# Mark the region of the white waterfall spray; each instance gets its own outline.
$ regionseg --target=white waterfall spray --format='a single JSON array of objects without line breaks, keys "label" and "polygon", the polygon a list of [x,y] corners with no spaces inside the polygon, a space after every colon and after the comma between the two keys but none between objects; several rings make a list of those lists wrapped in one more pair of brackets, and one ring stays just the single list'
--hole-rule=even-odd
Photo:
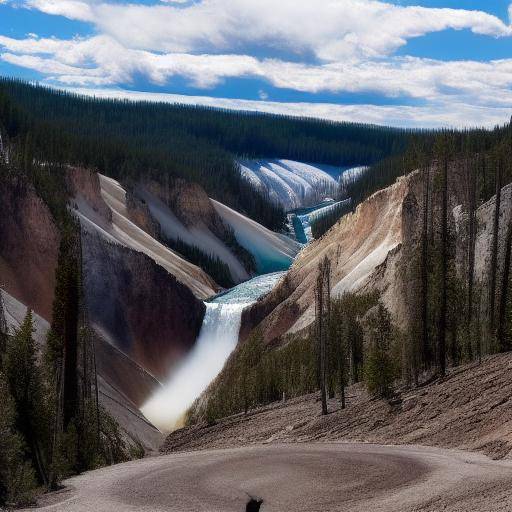
[{"label": "white waterfall spray", "polygon": [[206,311],[201,330],[195,345],[182,363],[172,374],[164,386],[144,404],[141,410],[146,417],[162,431],[170,431],[181,426],[186,412],[194,402],[222,370],[224,364],[237,345],[243,309],[273,288],[284,272],[277,272],[256,277],[231,289],[226,293],[206,303]]},{"label": "white waterfall spray", "polygon": [[201,330],[195,346],[181,365],[159,392],[152,397],[142,408],[142,412],[155,426],[164,431],[169,431],[179,426],[185,413],[197,397],[207,388],[210,383],[221,371],[225,362],[237,344],[241,321],[242,311],[247,304],[206,303],[206,311]]}]

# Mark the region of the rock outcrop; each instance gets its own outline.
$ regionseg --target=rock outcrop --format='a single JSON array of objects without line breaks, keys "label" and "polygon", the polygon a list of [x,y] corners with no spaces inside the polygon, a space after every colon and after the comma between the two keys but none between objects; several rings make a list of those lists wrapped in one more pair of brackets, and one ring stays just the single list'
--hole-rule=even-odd
[{"label": "rock outcrop", "polygon": [[23,177],[4,175],[0,188],[0,285],[13,296],[46,319],[50,319],[51,315],[55,281],[55,271],[60,240],[60,236],[50,211],[31,185]]},{"label": "rock outcrop", "polygon": [[[322,237],[314,241],[297,257],[286,278],[266,297],[243,314],[242,338],[257,326],[263,331],[265,343],[273,343],[287,333],[298,332],[308,327],[314,320],[314,293],[318,264],[325,256],[331,260],[332,296],[338,296],[348,291],[359,292],[378,291],[382,300],[399,326],[407,330],[413,296],[419,292],[414,282],[418,277],[414,259],[420,243],[423,218],[425,174],[416,171],[400,179],[393,185],[374,194],[358,206],[355,212],[345,216]],[[468,191],[463,162],[450,164],[449,177],[448,220],[453,246],[456,252],[456,271],[462,280],[467,279],[469,218],[467,213]],[[495,201],[494,197],[476,209],[475,271],[474,276],[475,286],[484,290],[488,288]],[[498,265],[500,275],[503,262],[505,232],[512,219],[512,185],[507,185],[502,190],[498,252]],[[429,171],[431,203],[428,219],[430,236],[436,236],[436,224],[440,216],[440,187],[434,184],[437,169],[435,163]],[[485,312],[485,296],[478,306]]]},{"label": "rock outcrop", "polygon": [[201,327],[205,306],[200,300],[196,299],[190,290],[147,256],[107,240],[98,233],[84,230],[82,234],[82,252],[84,271],[84,290],[89,319],[95,328],[109,339],[123,352],[158,379],[166,379],[171,369],[193,345]]}]

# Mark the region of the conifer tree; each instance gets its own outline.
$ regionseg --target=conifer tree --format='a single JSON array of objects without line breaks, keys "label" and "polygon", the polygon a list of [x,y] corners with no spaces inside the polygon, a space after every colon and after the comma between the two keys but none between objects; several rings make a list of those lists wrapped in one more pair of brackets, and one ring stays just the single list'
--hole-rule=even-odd
[{"label": "conifer tree", "polygon": [[46,418],[44,407],[42,378],[37,363],[37,356],[35,343],[33,337],[34,328],[32,312],[29,310],[22,324],[8,340],[4,364],[6,379],[12,396],[15,409],[15,421],[16,429],[21,435],[26,448],[26,455],[31,461],[41,483],[47,484],[47,475],[43,451],[47,434],[45,430]]}]

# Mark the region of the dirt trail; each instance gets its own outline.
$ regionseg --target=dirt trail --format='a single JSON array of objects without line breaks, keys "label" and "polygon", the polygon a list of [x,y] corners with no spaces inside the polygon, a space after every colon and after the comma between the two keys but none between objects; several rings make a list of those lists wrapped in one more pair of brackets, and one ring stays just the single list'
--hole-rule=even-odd
[{"label": "dirt trail", "polygon": [[482,455],[420,447],[397,447],[361,444],[312,443],[247,447],[234,449],[172,454],[123,464],[84,474],[65,482],[72,489],[54,498],[62,501],[43,507],[47,511],[86,512],[150,511],[187,512],[243,512],[250,495],[263,499],[262,512],[326,512],[330,511],[351,512],[411,512],[415,511],[476,512],[509,510],[512,503],[512,462],[492,461]]}]

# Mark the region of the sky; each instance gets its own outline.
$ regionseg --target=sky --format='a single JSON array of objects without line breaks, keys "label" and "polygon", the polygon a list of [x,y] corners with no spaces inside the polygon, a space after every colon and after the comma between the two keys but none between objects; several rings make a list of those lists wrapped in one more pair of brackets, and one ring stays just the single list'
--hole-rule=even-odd
[{"label": "sky", "polygon": [[211,105],[220,107],[411,127],[456,126],[494,126],[508,121],[512,114],[512,3],[504,0],[238,0],[0,0],[0,74],[99,96]]}]

